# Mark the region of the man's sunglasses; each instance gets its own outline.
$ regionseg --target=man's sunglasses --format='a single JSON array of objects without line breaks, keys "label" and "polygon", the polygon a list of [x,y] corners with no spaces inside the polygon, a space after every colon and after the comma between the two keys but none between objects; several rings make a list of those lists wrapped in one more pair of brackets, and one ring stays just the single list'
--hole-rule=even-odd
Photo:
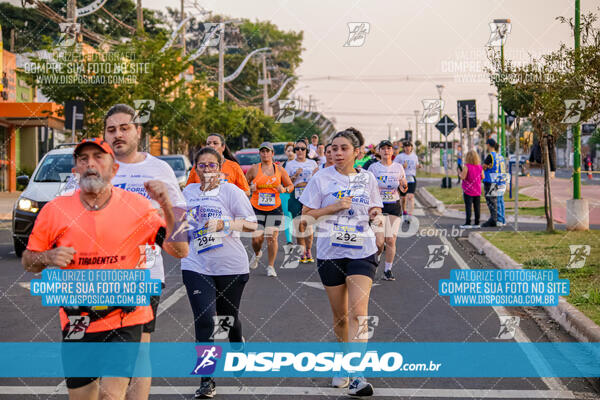
[{"label": "man's sunglasses", "polygon": [[298,151],[300,150],[305,151],[308,149],[305,147],[294,147],[294,151]]}]

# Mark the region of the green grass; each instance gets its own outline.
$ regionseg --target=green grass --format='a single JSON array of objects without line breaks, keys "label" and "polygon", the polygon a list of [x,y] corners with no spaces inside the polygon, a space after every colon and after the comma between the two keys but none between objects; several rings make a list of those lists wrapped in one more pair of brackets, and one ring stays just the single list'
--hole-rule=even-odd
[{"label": "green grass", "polygon": [[[454,186],[449,189],[444,189],[440,187],[436,186],[428,186],[427,189],[432,195],[442,202],[447,205],[458,204],[463,204],[463,194],[462,187],[458,186]],[[519,201],[536,201],[537,199],[523,194],[519,194]],[[512,201],[509,197],[508,189],[504,196],[505,202]],[[482,203],[485,203],[485,201],[482,197]],[[521,210],[521,207],[518,208]],[[542,213],[543,216],[543,210]]]},{"label": "green grass", "polygon": [[[566,297],[567,301],[575,306],[596,323],[600,325],[600,231],[593,230],[585,232],[574,232],[558,231],[551,234],[544,232],[482,232],[483,236],[517,262],[523,264],[526,269],[542,269],[557,268],[561,279],[570,279],[570,295]],[[591,250],[584,267],[577,269],[570,269],[566,268],[570,258],[570,250],[569,245],[589,245]]]},{"label": "green grass", "polygon": [[[425,171],[419,170],[417,172],[417,178],[421,177],[424,178],[440,178],[440,179],[446,176],[445,174],[441,173],[430,173]],[[456,179],[456,176],[450,175],[448,175],[452,178]]]}]

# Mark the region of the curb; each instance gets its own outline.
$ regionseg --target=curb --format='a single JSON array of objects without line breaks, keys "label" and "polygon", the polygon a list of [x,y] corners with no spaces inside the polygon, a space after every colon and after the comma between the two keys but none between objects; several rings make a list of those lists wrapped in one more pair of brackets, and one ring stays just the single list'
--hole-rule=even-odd
[{"label": "curb", "polygon": [[426,204],[427,206],[431,208],[435,208],[437,212],[442,213],[445,211],[445,205],[431,194],[425,187],[420,187],[417,191],[420,196]]},{"label": "curb", "polygon": [[[542,306],[547,314],[572,336],[581,342],[600,342],[600,326],[595,323],[574,306],[568,303],[564,297],[560,297],[558,306]],[[502,269],[513,269],[522,267],[522,265],[517,263],[511,258],[478,233],[473,232],[468,235],[468,240],[479,252],[484,254],[497,266]]]}]

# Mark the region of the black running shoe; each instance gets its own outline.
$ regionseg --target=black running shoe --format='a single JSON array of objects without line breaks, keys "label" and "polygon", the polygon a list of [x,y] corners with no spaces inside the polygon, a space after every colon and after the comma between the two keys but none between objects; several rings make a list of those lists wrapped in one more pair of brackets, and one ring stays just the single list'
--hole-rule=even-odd
[{"label": "black running shoe", "polygon": [[196,390],[195,395],[195,399],[208,399],[213,398],[216,394],[216,384],[212,378],[208,377],[209,378],[202,378],[201,386]]},{"label": "black running shoe", "polygon": [[389,271],[384,271],[384,273],[383,280],[392,281],[396,280],[391,270],[387,270]]}]

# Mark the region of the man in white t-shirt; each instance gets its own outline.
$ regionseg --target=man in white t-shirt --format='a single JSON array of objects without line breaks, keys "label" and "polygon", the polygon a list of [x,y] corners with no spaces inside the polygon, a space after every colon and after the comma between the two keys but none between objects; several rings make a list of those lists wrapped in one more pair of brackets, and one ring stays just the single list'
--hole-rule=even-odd
[{"label": "man in white t-shirt", "polygon": [[[123,104],[117,104],[108,111],[104,120],[104,140],[109,143],[115,154],[119,168],[116,175],[112,181],[113,185],[128,191],[135,192],[145,197],[150,198],[144,187],[144,182],[151,180],[161,180],[167,187],[169,196],[174,207],[174,213],[177,220],[185,213],[186,202],[179,188],[178,182],[172,168],[165,162],[147,153],[137,151],[141,137],[141,127],[137,122],[136,111],[130,106]],[[144,249],[140,248],[140,254],[145,254],[146,262],[146,268],[150,268],[152,279],[160,279],[164,283],[165,278],[163,260],[160,247],[147,245]],[[151,383],[151,377],[133,377],[130,382],[126,398],[130,400],[139,399],[148,399]],[[151,296],[151,305],[153,309],[154,319],[144,325],[141,342],[150,342],[150,335],[155,329],[157,307],[161,296]],[[158,203],[151,201],[154,206],[158,209]]]},{"label": "man in white t-shirt", "polygon": [[419,163],[417,155],[413,151],[413,144],[406,140],[403,144],[403,152],[394,158],[394,162],[401,164],[404,168],[408,187],[407,191],[403,193],[401,191],[401,196],[403,215],[407,222],[410,223],[410,215],[411,217],[414,209],[414,192],[415,194],[417,184],[416,175],[417,168],[422,167]]}]

